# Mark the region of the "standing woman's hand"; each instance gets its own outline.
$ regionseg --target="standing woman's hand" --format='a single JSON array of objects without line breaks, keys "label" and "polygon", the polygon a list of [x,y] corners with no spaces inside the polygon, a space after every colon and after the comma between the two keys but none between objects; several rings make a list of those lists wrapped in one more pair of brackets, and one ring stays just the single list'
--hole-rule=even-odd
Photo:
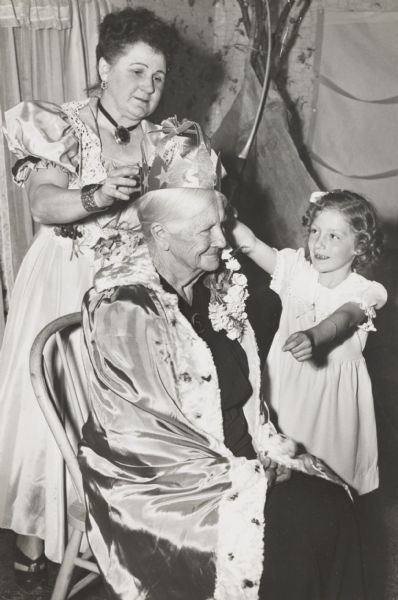
[{"label": "standing woman's hand", "polygon": [[99,208],[103,209],[112,206],[115,201],[122,201],[126,202],[130,200],[132,192],[139,191],[140,182],[139,181],[139,168],[137,164],[132,166],[125,166],[112,169],[109,173],[104,183],[95,193],[95,201]]}]

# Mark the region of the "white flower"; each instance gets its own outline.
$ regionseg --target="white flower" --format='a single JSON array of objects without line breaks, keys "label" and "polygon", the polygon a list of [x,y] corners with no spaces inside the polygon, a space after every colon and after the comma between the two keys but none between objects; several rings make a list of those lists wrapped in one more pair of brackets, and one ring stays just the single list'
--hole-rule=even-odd
[{"label": "white flower", "polygon": [[236,273],[240,269],[240,265],[236,258],[231,256],[232,249],[223,250],[222,259],[225,263],[226,270],[210,278],[210,285],[211,297],[209,307],[209,317],[215,331],[225,330],[229,339],[236,339],[240,340],[243,334],[247,318],[245,310],[245,301],[248,295],[247,288],[247,278],[241,273]]},{"label": "white flower", "polygon": [[246,286],[247,284],[247,279],[245,275],[241,273],[234,273],[232,276],[232,282],[237,285],[240,286]]}]

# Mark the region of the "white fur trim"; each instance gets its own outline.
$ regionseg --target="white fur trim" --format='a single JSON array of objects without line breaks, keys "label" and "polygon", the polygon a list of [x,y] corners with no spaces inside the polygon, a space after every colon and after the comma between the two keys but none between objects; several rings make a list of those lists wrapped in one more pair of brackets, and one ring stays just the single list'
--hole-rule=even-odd
[{"label": "white fur trim", "polygon": [[216,560],[216,584],[214,600],[230,600],[234,599],[257,600],[263,566],[264,544],[264,509],[267,487],[267,481],[262,467],[257,460],[235,459],[231,464],[230,478],[232,483],[231,488],[220,503]]},{"label": "white fur trim", "polygon": [[224,438],[220,391],[219,392],[217,373],[213,360],[211,352],[205,342],[198,336],[185,318],[181,315],[177,306],[174,315],[175,322],[174,333],[175,343],[174,351],[177,358],[175,363],[178,393],[183,414],[197,428],[208,435],[211,446],[223,455],[232,456],[231,452],[223,445]]}]

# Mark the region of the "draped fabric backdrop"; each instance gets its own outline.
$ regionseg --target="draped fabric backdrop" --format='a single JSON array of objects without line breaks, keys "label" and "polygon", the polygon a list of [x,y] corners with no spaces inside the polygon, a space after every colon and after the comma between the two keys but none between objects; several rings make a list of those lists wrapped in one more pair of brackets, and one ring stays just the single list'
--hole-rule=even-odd
[{"label": "draped fabric backdrop", "polygon": [[[85,97],[87,85],[95,80],[95,57],[93,52],[88,52],[88,48],[95,48],[98,22],[113,7],[126,5],[127,1],[101,0],[88,2],[73,0],[30,0],[7,2],[3,0],[0,9],[0,58],[3,69],[3,79],[0,91],[0,104],[3,112],[22,100],[41,99],[58,103]],[[1,135],[0,150],[0,177],[2,182],[0,194],[1,273],[4,301],[8,301],[18,267],[32,239],[33,225],[25,192],[14,185],[11,178],[11,166],[14,159],[9,154]]]},{"label": "draped fabric backdrop", "polygon": [[398,138],[398,80],[396,75],[398,58],[398,12],[392,11],[374,12],[366,11],[360,12],[328,10],[319,12],[318,33],[315,62],[316,80],[312,121],[310,128],[308,145],[313,168],[320,182],[326,189],[337,188],[355,189],[365,194],[376,206],[382,219],[391,225],[398,223],[397,198],[398,174],[397,160]]},{"label": "draped fabric backdrop", "polygon": [[[196,4],[186,0],[152,0],[0,0],[0,59],[4,71],[0,91],[0,126],[5,111],[22,100],[39,99],[58,103],[86,97],[86,87],[96,81],[95,49],[99,22],[109,11],[129,6],[145,6],[168,20],[174,21],[183,38],[184,46],[169,77],[161,110],[156,114],[157,119],[170,114],[176,114],[180,117],[187,116],[201,121],[210,134],[215,130],[239,89],[246,52],[249,45],[240,21],[240,11],[238,3],[225,0],[215,3],[211,0],[203,0]],[[3,294],[0,294],[0,341],[4,321],[3,300],[6,308],[19,265],[33,237],[34,229],[25,192],[14,185],[11,178],[11,166],[15,159],[9,155],[3,136],[0,135],[0,178],[3,183],[0,187],[0,210],[1,282]]]}]

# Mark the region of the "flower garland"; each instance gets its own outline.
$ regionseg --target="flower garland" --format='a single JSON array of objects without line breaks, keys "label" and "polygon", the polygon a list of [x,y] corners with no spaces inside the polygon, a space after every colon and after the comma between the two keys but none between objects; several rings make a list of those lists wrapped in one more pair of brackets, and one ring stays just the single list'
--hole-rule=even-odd
[{"label": "flower garland", "polygon": [[228,337],[233,340],[236,339],[240,341],[243,335],[247,319],[247,314],[245,308],[245,302],[248,296],[247,285],[247,277],[242,273],[240,273],[241,265],[235,257],[232,248],[227,248],[222,253],[221,259],[224,264],[222,269],[215,275],[208,277],[206,283],[210,290],[209,317],[215,331],[225,330]]},{"label": "flower garland", "polygon": [[94,251],[94,258],[98,270],[109,263],[123,263],[133,257],[140,246],[144,244],[144,240],[139,226],[131,227],[123,223],[113,228],[103,228],[101,236],[92,247]]}]

